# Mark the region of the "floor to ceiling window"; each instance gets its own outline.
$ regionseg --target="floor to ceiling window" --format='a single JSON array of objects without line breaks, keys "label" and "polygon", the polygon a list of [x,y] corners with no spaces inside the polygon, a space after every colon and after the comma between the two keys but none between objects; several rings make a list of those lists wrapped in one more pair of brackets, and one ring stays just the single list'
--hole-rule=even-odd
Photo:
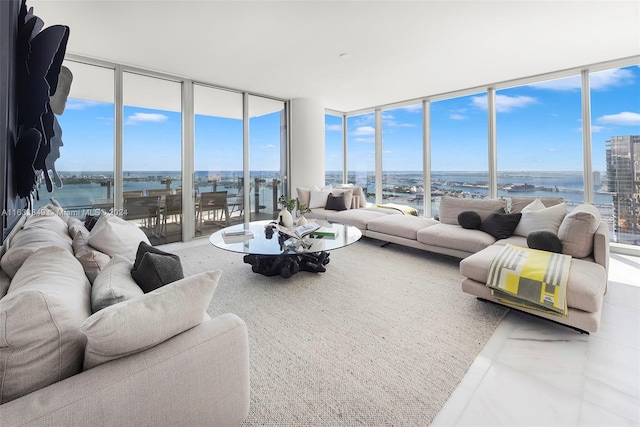
[{"label": "floor to ceiling window", "polygon": [[382,185],[383,189],[382,198],[383,203],[397,203],[411,206],[417,209],[421,216],[424,212],[423,153],[422,104],[414,105],[382,111]]},{"label": "floor to ceiling window", "polygon": [[583,149],[581,119],[581,76],[579,75],[496,91],[498,196],[509,196],[560,197],[566,200],[569,209],[584,201]]},{"label": "floor to ceiling window", "polygon": [[182,187],[181,157],[182,137],[181,110],[181,84],[177,82],[127,72],[123,74],[123,197],[122,218],[136,222],[149,237],[152,243],[170,241],[177,241],[181,239],[180,229],[166,224],[172,218],[179,217],[179,213],[170,215],[164,209],[167,196],[180,194]]},{"label": "floor to ceiling window", "polygon": [[286,185],[285,179],[287,175],[286,146],[287,136],[285,106],[284,102],[252,95],[248,97],[249,103],[249,136],[250,190],[251,220],[274,219],[279,210],[278,199]]},{"label": "floor to ceiling window", "polygon": [[487,98],[486,93],[431,102],[430,114],[431,120],[431,186],[432,213],[435,217],[438,213],[440,197],[444,195],[453,197],[476,198],[488,198],[488,157],[487,128]]},{"label": "floor to ceiling window", "polygon": [[[40,200],[36,200],[34,206],[38,207],[49,202],[52,197],[71,215],[84,219],[85,215],[98,214],[101,208],[109,210],[113,207],[114,133],[114,70],[65,60],[62,65],[68,68],[73,76],[70,92],[63,113],[56,117],[61,127],[63,146],[59,149],[60,157],[54,162],[60,181],[50,194],[43,182],[38,191]],[[50,171],[50,175],[55,183],[56,179]]]},{"label": "floor to ceiling window", "polygon": [[375,134],[374,113],[347,117],[347,166],[347,183],[363,188],[367,202],[375,203]]},{"label": "floor to ceiling window", "polygon": [[224,204],[215,206],[211,201],[211,209],[207,211],[207,204],[197,204],[196,236],[209,234],[221,225],[241,222],[244,217],[244,203],[243,192],[244,188],[243,169],[243,95],[239,93],[197,85],[194,85],[195,122],[195,159],[194,188],[198,197],[222,198]]},{"label": "floor to ceiling window", "polygon": [[593,177],[593,201],[609,224],[612,242],[640,245],[640,66],[632,66],[590,73],[589,78],[590,85]]},{"label": "floor to ceiling window", "polygon": [[325,184],[332,185],[338,185],[343,184],[343,160],[344,156],[343,145],[343,121],[342,117],[329,114],[325,114]]}]

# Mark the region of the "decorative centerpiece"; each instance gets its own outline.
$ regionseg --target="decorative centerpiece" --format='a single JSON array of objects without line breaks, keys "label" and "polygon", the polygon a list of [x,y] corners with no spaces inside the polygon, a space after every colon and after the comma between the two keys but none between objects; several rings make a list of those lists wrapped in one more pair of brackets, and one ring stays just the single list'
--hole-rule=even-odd
[{"label": "decorative centerpiece", "polygon": [[297,203],[296,199],[287,199],[283,193],[278,200],[278,204],[282,205],[282,208],[278,215],[278,224],[288,229],[292,229],[294,225],[293,218],[291,211],[295,208]]},{"label": "decorative centerpiece", "polygon": [[299,216],[297,223],[298,226],[307,224],[308,222],[304,214],[313,212],[310,209],[307,205],[299,203],[297,208]]}]

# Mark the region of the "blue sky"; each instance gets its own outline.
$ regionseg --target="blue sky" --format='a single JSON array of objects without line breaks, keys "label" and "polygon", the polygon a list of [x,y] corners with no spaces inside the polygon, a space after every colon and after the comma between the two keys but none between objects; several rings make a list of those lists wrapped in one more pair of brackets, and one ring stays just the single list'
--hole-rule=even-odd
[{"label": "blue sky", "polygon": [[[501,90],[496,93],[497,110],[498,171],[582,171],[582,139],[580,78],[576,77],[567,78]],[[486,94],[478,94],[431,103],[432,168],[436,171],[456,170],[487,171],[487,131]],[[640,66],[591,73],[592,138],[594,170],[605,171],[605,139],[618,135],[640,134]],[[63,115],[59,117],[63,132],[64,147],[56,164],[59,171],[113,170],[113,104],[70,99]],[[180,170],[181,113],[125,106],[124,147],[124,170]],[[383,170],[422,170],[422,150],[421,105],[383,111]],[[196,116],[196,170],[242,170],[242,125],[241,120]],[[251,150],[250,162],[252,170],[278,170],[280,159],[280,115],[275,113],[250,120]],[[374,117],[372,113],[348,118],[349,169],[374,170]],[[341,127],[339,118],[326,116],[326,170],[342,169]]]},{"label": "blue sky", "polygon": [[[580,77],[576,76],[531,85],[499,90],[496,94],[497,119],[498,171],[582,171],[582,131]],[[485,93],[431,103],[432,170],[487,171],[487,99]],[[594,170],[605,171],[605,142],[610,136],[640,134],[640,66],[622,68],[590,74],[593,160]],[[421,105],[382,111],[383,141],[383,170],[422,170],[422,128]],[[349,169],[374,167],[374,114],[347,118],[347,124]],[[341,128],[339,118],[327,116],[326,129],[327,150],[326,165],[328,171],[341,168],[340,148]]]}]

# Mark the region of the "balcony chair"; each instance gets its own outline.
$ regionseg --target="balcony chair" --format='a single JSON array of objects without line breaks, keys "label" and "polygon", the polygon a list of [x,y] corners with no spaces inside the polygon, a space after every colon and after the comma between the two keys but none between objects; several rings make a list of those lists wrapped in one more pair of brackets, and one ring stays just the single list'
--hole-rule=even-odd
[{"label": "balcony chair", "polygon": [[198,212],[200,227],[201,230],[204,222],[204,213],[208,213],[210,216],[213,211],[213,221],[217,221],[217,215],[220,214],[220,218],[219,220],[222,224],[222,217],[224,214],[224,225],[229,226],[229,212],[227,200],[227,191],[219,191],[217,192],[207,192],[201,193],[200,200],[198,206]]},{"label": "balcony chair", "polygon": [[138,219],[143,220],[143,227],[146,227],[150,231],[149,235],[157,235],[159,220],[161,200],[159,196],[144,196],[140,197],[128,197],[124,198],[123,211],[123,219],[128,221]]}]

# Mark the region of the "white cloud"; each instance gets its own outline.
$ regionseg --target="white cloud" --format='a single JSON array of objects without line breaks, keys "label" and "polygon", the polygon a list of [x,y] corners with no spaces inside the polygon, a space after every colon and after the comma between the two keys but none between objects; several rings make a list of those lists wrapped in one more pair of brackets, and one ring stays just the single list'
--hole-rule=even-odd
[{"label": "white cloud", "polygon": [[101,102],[85,100],[75,99],[68,99],[65,105],[65,110],[84,110],[88,108],[102,104]]},{"label": "white cloud", "polygon": [[373,143],[375,142],[374,138],[369,138],[357,137],[359,138],[355,138],[354,141],[360,143]]},{"label": "white cloud", "polygon": [[[514,96],[502,95],[496,94],[496,112],[509,112],[515,109],[522,108],[538,102],[536,99],[528,96]],[[472,99],[472,105],[479,108],[487,110],[487,96],[474,96]]]},{"label": "white cloud", "polygon": [[415,113],[423,112],[422,111],[422,104],[420,103],[421,104],[416,104],[408,106],[402,107],[402,109],[408,112]]},{"label": "white cloud", "polygon": [[338,124],[333,124],[335,125],[326,125],[325,127],[325,131],[331,131],[333,132],[342,131],[342,125]]},{"label": "white cloud", "polygon": [[[606,128],[603,126],[592,125],[591,128],[592,133],[597,133],[601,132]],[[582,130],[581,128],[580,130]]]},{"label": "white cloud", "polygon": [[128,116],[125,125],[135,125],[141,123],[160,123],[164,122],[168,120],[168,116],[163,114],[151,113],[143,113],[137,112],[132,115]]},{"label": "white cloud", "polygon": [[[612,87],[625,85],[633,83],[634,79],[634,75],[630,70],[620,68],[591,73],[589,74],[589,85],[592,90],[605,90]],[[532,84],[531,87],[539,89],[544,89],[562,91],[569,91],[581,89],[581,75],[577,75],[569,77]]]},{"label": "white cloud", "polygon": [[449,118],[453,120],[465,120],[467,117],[461,114],[457,113],[453,113],[449,115]]},{"label": "white cloud", "polygon": [[375,133],[375,128],[371,126],[360,126],[355,129],[352,133],[352,135],[359,136],[367,136],[374,135]]},{"label": "white cloud", "polygon": [[610,115],[604,115],[596,119],[597,123],[618,125],[636,126],[640,126],[640,114],[632,112],[621,112],[621,113]]}]

